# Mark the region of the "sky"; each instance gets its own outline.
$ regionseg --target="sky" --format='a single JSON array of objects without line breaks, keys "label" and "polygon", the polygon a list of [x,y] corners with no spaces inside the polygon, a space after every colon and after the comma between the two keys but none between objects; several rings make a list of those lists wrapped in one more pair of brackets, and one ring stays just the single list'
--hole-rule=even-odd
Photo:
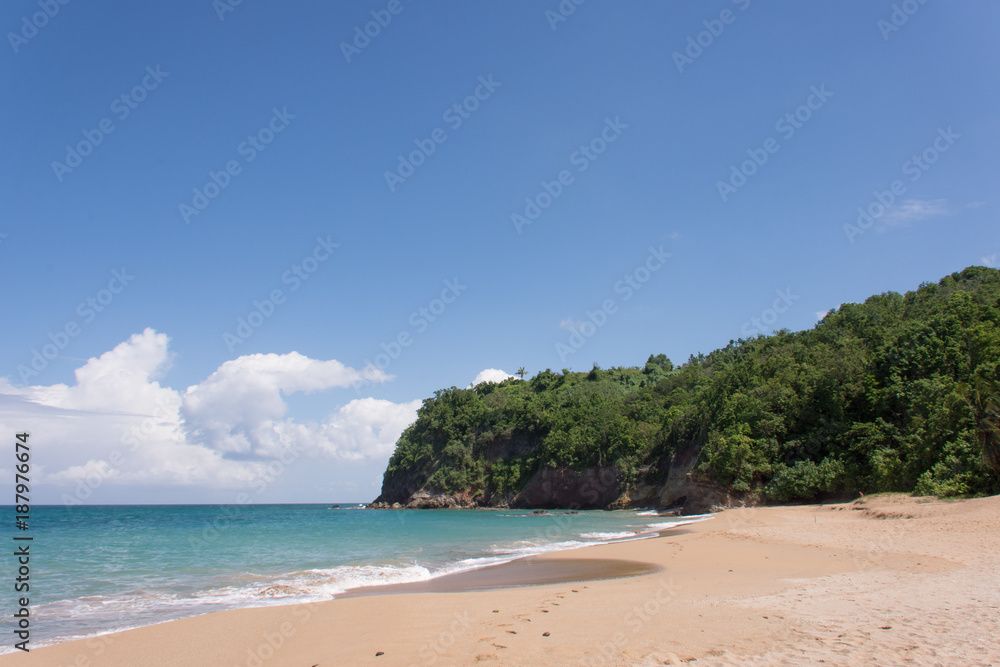
[{"label": "sky", "polygon": [[[813,328],[829,309],[887,291],[903,292],[971,265],[997,265],[1000,248],[996,221],[1000,147],[999,6],[986,0],[703,1],[464,3],[393,0],[336,3],[187,0],[164,3],[9,0],[0,8],[3,159],[0,163],[0,260],[7,288],[0,293],[0,433],[30,432],[33,503],[365,502],[374,500],[395,441],[433,391],[526,371],[641,365],[650,354],[666,353],[675,363],[756,334]],[[13,447],[0,472],[13,476]]]}]

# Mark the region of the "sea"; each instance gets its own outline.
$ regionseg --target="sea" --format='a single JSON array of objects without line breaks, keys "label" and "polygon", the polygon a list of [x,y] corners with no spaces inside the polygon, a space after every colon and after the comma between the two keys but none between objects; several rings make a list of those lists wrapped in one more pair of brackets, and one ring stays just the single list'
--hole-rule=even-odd
[{"label": "sea", "polygon": [[[329,600],[355,587],[429,580],[443,575],[509,561],[525,556],[595,544],[646,537],[692,518],[664,517],[652,511],[630,510],[533,513],[513,510],[372,510],[356,505],[280,504],[274,505],[33,506],[28,531],[15,530],[12,507],[2,533],[11,554],[15,545],[30,544],[30,581],[31,647],[37,647],[227,609]],[[7,606],[15,604],[16,557],[3,558]],[[13,637],[12,614],[4,614],[3,635]],[[0,652],[13,652],[13,641],[3,641]],[[14,535],[33,539],[14,542]]]}]

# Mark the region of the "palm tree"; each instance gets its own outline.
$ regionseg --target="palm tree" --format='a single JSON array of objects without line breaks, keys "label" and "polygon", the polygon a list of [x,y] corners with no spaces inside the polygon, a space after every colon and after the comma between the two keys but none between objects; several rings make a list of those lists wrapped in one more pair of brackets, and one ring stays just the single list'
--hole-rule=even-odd
[{"label": "palm tree", "polygon": [[972,384],[962,383],[958,385],[959,393],[970,407],[976,428],[976,435],[982,450],[983,459],[987,466],[996,473],[1000,474],[1000,383],[979,376],[975,376]]},{"label": "palm tree", "polygon": [[524,367],[520,367],[514,374],[519,375],[523,381],[525,374],[526,376],[526,372]]}]

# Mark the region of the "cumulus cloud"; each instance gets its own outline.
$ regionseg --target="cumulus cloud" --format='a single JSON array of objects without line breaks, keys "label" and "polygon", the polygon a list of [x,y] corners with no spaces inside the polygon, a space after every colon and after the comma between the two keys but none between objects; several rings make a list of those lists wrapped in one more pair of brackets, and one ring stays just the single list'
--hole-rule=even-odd
[{"label": "cumulus cloud", "polygon": [[[361,372],[347,367],[335,360],[321,361],[310,359],[296,352],[286,354],[259,354],[244,356],[226,362],[202,383],[188,388],[183,397],[183,412],[192,440],[220,451],[263,456],[274,456],[290,444],[281,438],[276,425],[286,415],[288,408],[283,396],[298,392],[313,392],[336,387],[347,387],[361,379]],[[379,369],[374,377],[375,381],[383,381],[389,377]]]},{"label": "cumulus cloud", "polygon": [[[36,430],[35,441],[44,443],[45,456],[35,458],[35,477],[42,482],[69,484],[86,478],[124,484],[206,485],[215,488],[242,488],[267,475],[267,464],[287,452],[333,461],[360,462],[387,457],[403,429],[414,420],[420,401],[399,404],[368,398],[352,400],[318,423],[297,421],[288,417],[287,395],[350,386],[362,373],[335,360],[314,360],[297,353],[247,355],[224,363],[204,381],[180,391],[161,385],[157,379],[170,367],[169,338],[148,328],[76,369],[74,385],[13,386],[7,378],[0,378],[0,427],[9,433],[30,424]],[[391,378],[380,371],[378,382]]]},{"label": "cumulus cloud", "polygon": [[485,382],[491,382],[498,383],[511,378],[515,378],[516,376],[509,374],[502,370],[489,368],[482,371],[476,376],[470,386],[473,387]]},{"label": "cumulus cloud", "polygon": [[399,404],[380,399],[364,398],[351,401],[327,417],[321,424],[299,423],[289,420],[274,425],[278,438],[311,452],[346,461],[360,461],[372,458],[388,457],[393,451],[395,444],[403,430],[415,420],[417,410],[421,404],[420,400]]}]

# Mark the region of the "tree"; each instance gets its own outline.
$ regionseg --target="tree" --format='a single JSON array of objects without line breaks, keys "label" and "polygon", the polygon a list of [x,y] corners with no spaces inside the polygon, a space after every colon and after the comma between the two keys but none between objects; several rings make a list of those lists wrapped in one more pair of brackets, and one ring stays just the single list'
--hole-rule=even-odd
[{"label": "tree", "polygon": [[972,412],[978,442],[981,448],[984,463],[992,470],[1000,475],[1000,383],[977,375],[971,383],[961,383],[958,387],[960,393]]},{"label": "tree", "polygon": [[526,376],[526,371],[524,367],[522,365],[515,373],[515,375],[518,375],[523,381],[525,374]]}]

